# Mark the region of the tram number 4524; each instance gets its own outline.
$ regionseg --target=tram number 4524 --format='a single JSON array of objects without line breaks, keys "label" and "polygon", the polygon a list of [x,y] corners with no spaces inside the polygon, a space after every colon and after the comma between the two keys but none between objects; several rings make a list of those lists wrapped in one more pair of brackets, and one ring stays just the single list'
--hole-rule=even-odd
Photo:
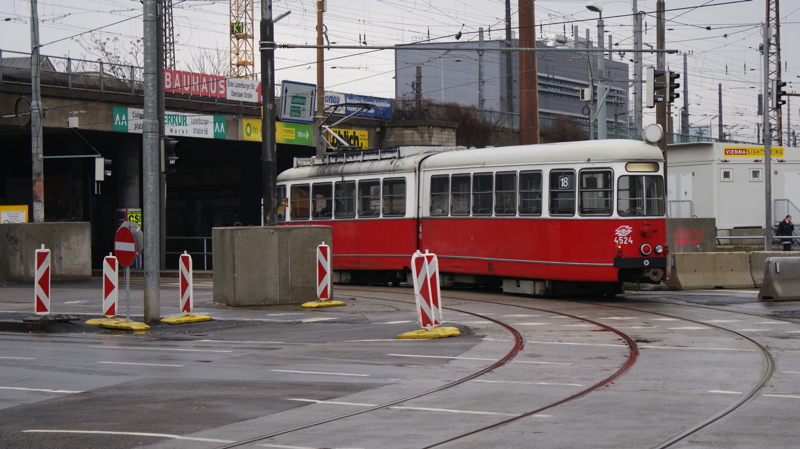
[{"label": "tram number 4524", "polygon": [[623,245],[632,244],[634,243],[632,237],[624,236],[619,236],[615,237],[614,242],[619,245]]}]

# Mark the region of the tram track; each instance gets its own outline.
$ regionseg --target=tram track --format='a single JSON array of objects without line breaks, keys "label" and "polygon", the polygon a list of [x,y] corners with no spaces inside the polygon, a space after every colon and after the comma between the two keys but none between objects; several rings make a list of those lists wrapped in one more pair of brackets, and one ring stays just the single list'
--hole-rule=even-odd
[{"label": "tram track", "polygon": [[[225,449],[240,447],[283,435],[289,434],[395,406],[416,399],[435,394],[462,384],[495,370],[511,362],[524,347],[523,337],[519,330],[508,324],[488,316],[452,307],[444,307],[444,309],[473,316],[496,324],[507,330],[513,337],[514,342],[511,349],[502,358],[482,369],[436,388],[377,405],[355,412],[345,414],[291,428],[264,434],[218,448]],[[584,322],[614,333],[624,341],[628,349],[628,353],[624,363],[610,375],[578,392],[556,401],[498,422],[469,431],[423,447],[425,449],[437,447],[501,427],[519,420],[530,417],[579,398],[608,385],[628,371],[636,362],[640,351],[632,338],[620,330],[602,323],[562,312],[515,304],[501,303],[506,306],[562,316]],[[380,296],[367,296],[363,294],[371,290],[354,290],[360,298],[371,299],[411,304],[411,301],[393,300]],[[481,301],[460,297],[444,295],[446,299],[497,304],[493,301]],[[398,294],[413,297],[413,293],[402,293]],[[338,291],[347,290],[340,287]],[[375,290],[371,292],[382,292]]]},{"label": "tram track", "polygon": [[[709,426],[715,422],[729,415],[749,402],[764,388],[771,378],[775,370],[775,362],[773,357],[766,347],[743,333],[711,323],[679,316],[618,305],[612,305],[605,303],[583,302],[589,304],[654,315],[667,318],[679,319],[686,322],[709,327],[731,334],[752,344],[760,354],[764,365],[759,379],[752,388],[731,405],[697,424],[678,433],[653,446],[653,449],[661,449],[670,447]],[[751,316],[761,316],[750,313],[726,310],[727,313],[740,314]],[[687,304],[682,306],[714,310],[710,307]],[[646,301],[652,303],[676,305],[675,304],[660,301]]]}]

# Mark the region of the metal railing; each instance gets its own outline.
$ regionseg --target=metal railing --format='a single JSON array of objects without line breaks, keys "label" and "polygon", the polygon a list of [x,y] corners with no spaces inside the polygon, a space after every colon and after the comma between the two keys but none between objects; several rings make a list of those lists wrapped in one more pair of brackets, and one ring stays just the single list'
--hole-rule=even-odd
[{"label": "metal railing", "polygon": [[[196,255],[202,255],[203,265],[203,270],[209,270],[209,256],[212,256],[211,264],[213,269],[213,256],[212,237],[166,237],[166,248],[165,255],[181,255],[186,251],[193,256]],[[179,243],[187,242],[194,242],[187,245]],[[171,244],[171,242],[177,242],[177,244]],[[169,257],[167,263],[170,263]]]}]

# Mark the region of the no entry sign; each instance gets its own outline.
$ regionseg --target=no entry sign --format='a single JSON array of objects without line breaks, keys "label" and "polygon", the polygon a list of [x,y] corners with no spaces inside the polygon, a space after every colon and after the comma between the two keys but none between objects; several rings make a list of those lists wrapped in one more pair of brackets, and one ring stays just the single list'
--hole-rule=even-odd
[{"label": "no entry sign", "polygon": [[137,253],[141,252],[142,245],[141,238],[141,232],[136,223],[125,221],[117,231],[114,240],[114,253],[118,260],[119,266],[128,267],[133,264]]}]

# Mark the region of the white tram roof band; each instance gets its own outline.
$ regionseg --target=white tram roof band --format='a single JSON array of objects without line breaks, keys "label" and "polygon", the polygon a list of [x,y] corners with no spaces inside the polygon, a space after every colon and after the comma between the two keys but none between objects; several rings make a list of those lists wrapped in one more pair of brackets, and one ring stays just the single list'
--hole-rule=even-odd
[{"label": "white tram roof band", "polygon": [[381,150],[354,151],[348,154],[316,159],[305,159],[295,164],[295,168],[285,171],[278,176],[278,182],[321,177],[363,174],[414,172],[418,169],[425,170],[437,170],[474,167],[509,167],[536,164],[559,165],[565,166],[571,164],[652,161],[663,162],[663,157],[659,147],[636,140],[608,139],[601,140],[469,149],[462,147],[404,147],[393,151]]}]

